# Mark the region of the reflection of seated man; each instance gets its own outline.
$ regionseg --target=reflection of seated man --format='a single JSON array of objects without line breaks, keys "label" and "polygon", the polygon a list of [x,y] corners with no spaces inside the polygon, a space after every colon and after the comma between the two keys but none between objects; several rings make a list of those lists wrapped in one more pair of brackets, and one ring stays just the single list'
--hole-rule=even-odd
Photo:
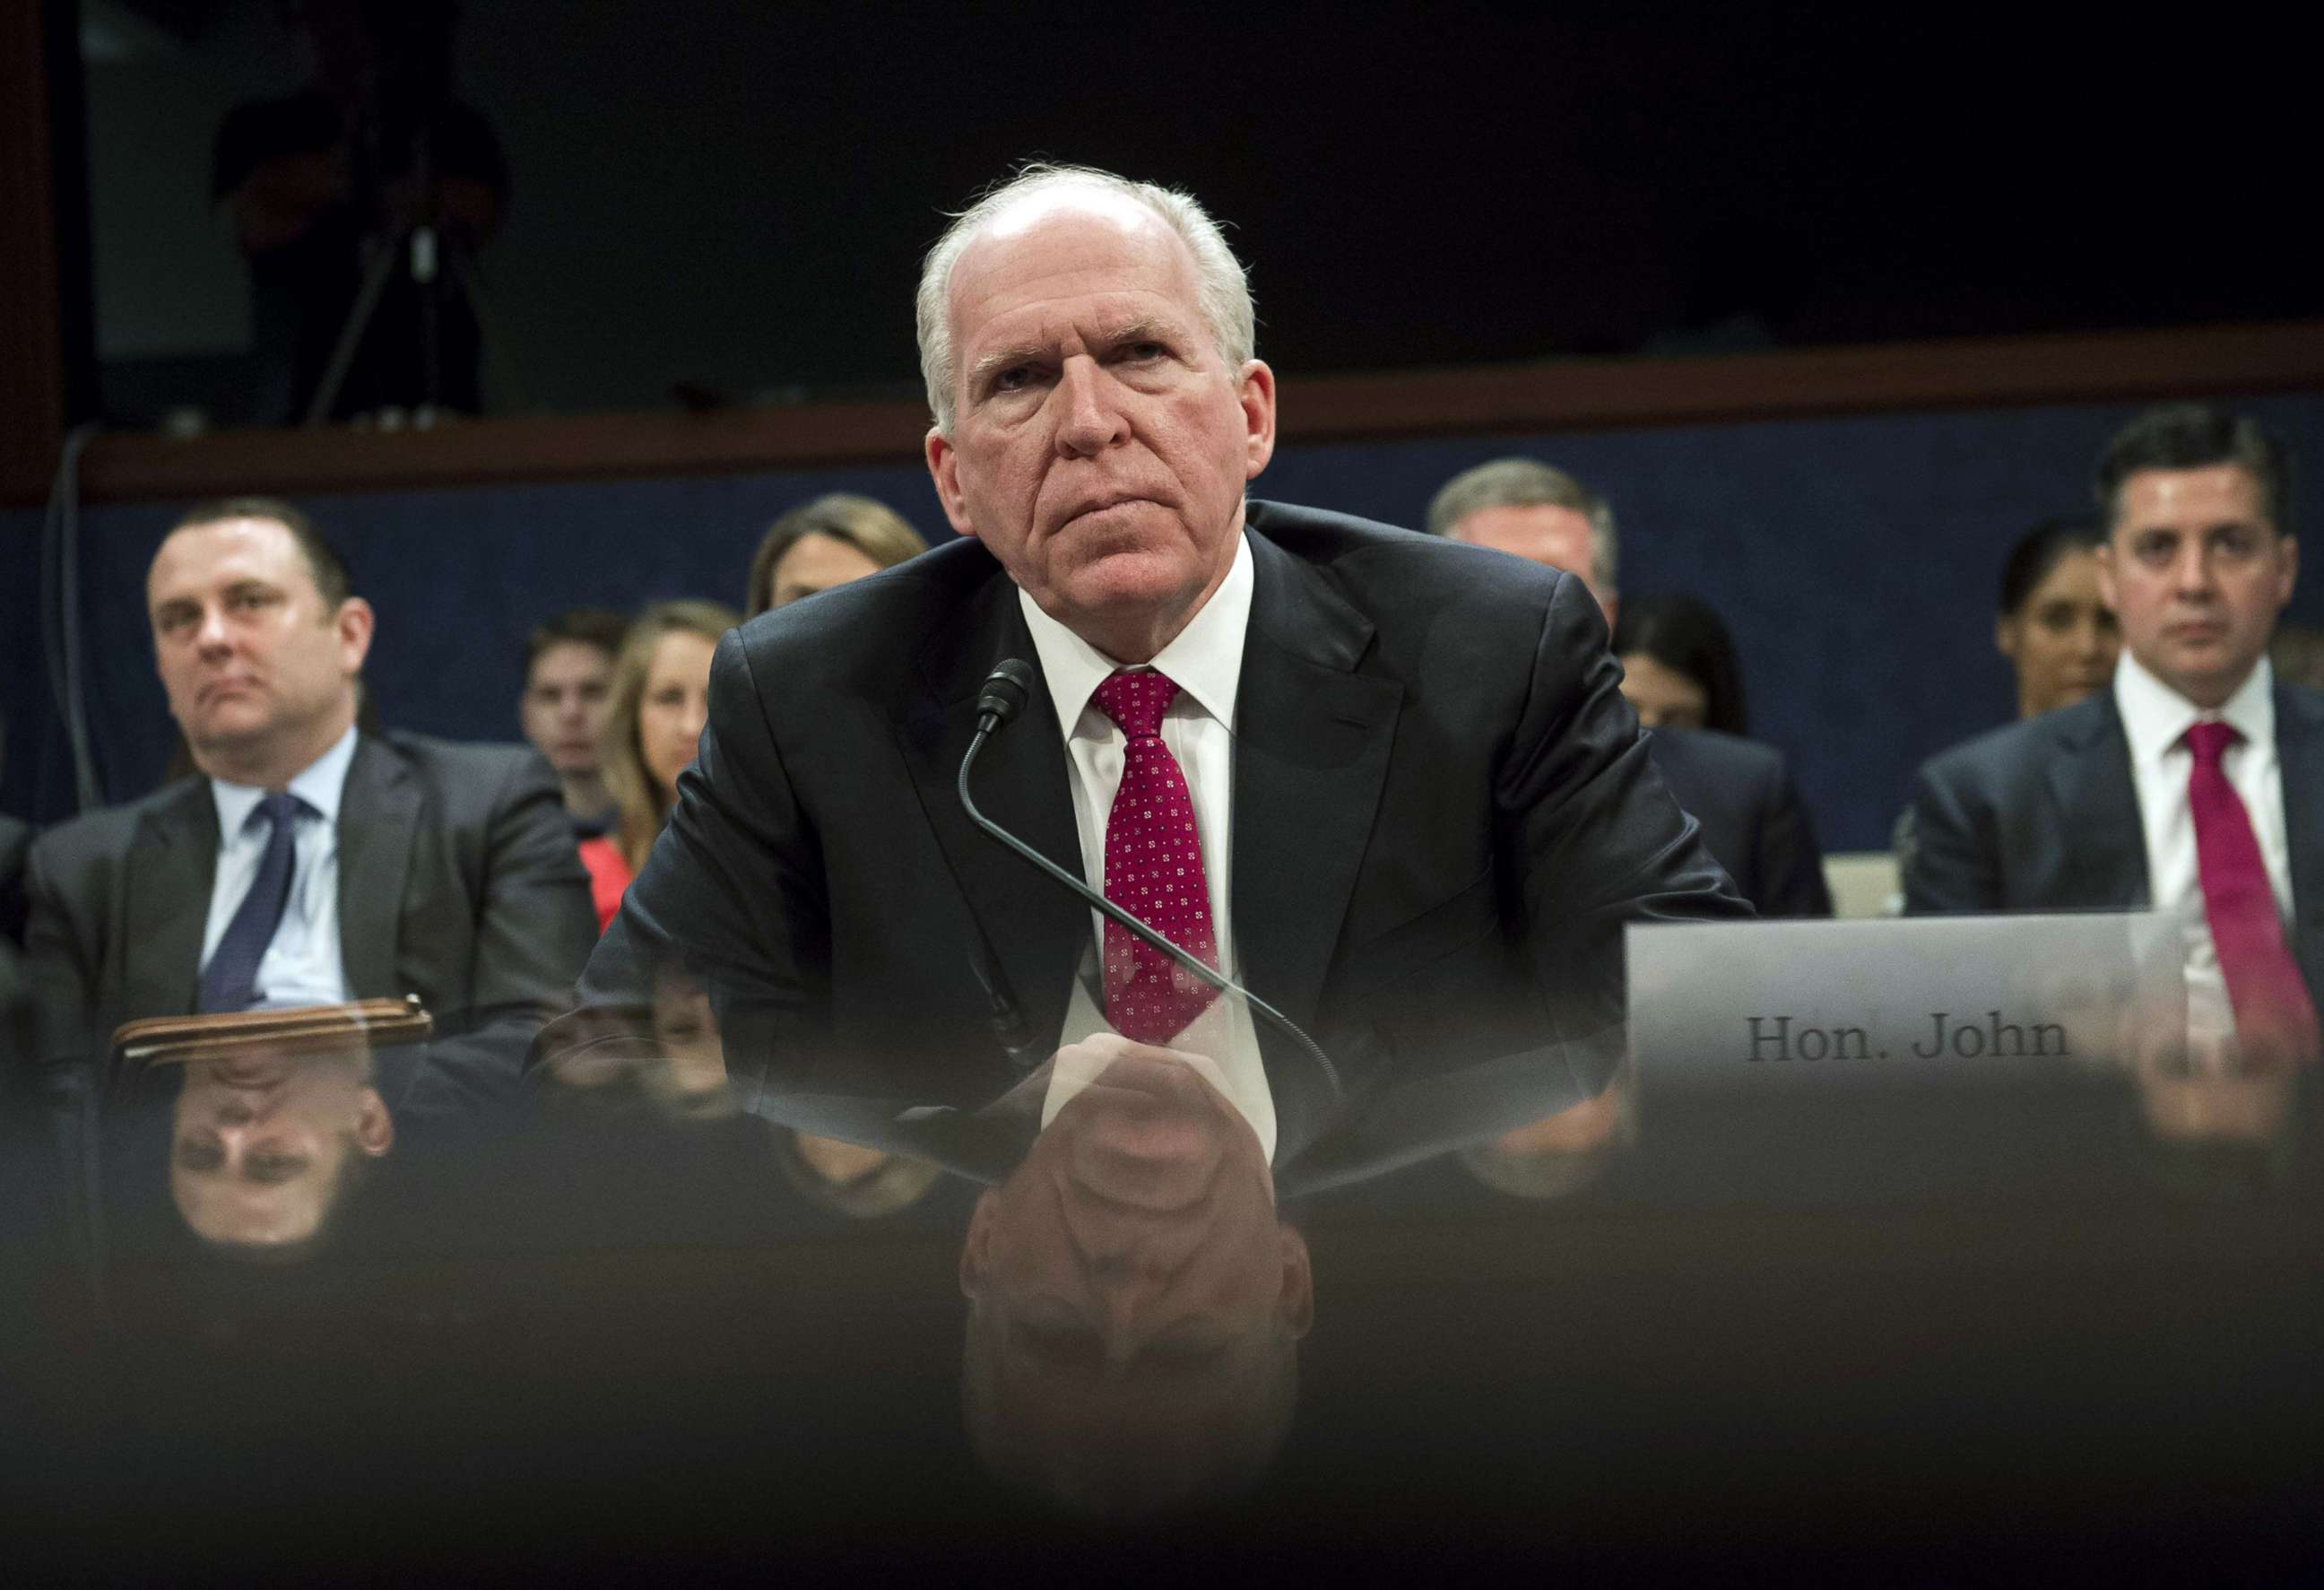
[{"label": "reflection of seated man", "polygon": [[314,1246],[367,1165],[388,1154],[395,1141],[394,1123],[376,1085],[369,1052],[300,1056],[259,1056],[187,1064],[173,1114],[169,1179],[172,1200],[193,1234],[230,1251],[286,1254]]},{"label": "reflection of seated man", "polygon": [[290,504],[254,498],[195,509],[164,540],[149,570],[146,594],[161,681],[199,772],[133,804],[94,811],[47,832],[32,852],[28,958],[47,1022],[47,1056],[86,1058],[118,1025],[132,1019],[419,994],[445,1033],[500,1016],[524,1018],[564,1001],[593,935],[588,890],[549,772],[532,751],[364,732],[356,726],[357,677],[372,641],[374,615],[313,523]]},{"label": "reflection of seated man", "polygon": [[2273,682],[2265,653],[2271,630],[2292,592],[2300,559],[2286,512],[2288,458],[2255,421],[2191,404],[2151,411],[2115,437],[2100,461],[2096,483],[2108,532],[2098,551],[2101,596],[2119,618],[2124,647],[2111,687],[2078,704],[1979,737],[1932,761],[1922,772],[1915,804],[1915,841],[1904,874],[1912,912],[2126,908],[2149,903],[2182,923],[2190,1041],[2199,1053],[2229,1032],[2254,1056],[2293,1058],[2316,1050],[2316,1001],[2324,985],[2324,696]]},{"label": "reflection of seated man", "polygon": [[1312,1324],[1313,1286],[1305,1241],[1277,1216],[1268,1160],[1250,1124],[1191,1058],[1103,1036],[1059,1054],[1059,1069],[1093,1077],[1055,1112],[1014,1173],[979,1199],[960,1264],[969,1302],[963,1398],[973,1442],[988,1467],[1080,1511],[1136,1516],[1245,1488],[1258,1480],[1286,1434],[1296,1391],[1296,1344]]}]

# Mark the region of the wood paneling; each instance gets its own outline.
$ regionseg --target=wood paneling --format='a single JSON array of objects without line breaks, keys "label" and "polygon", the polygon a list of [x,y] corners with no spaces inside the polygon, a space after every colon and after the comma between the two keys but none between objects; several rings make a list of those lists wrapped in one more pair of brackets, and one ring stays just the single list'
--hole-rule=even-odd
[{"label": "wood paneling", "polygon": [[[1768,352],[1683,359],[1577,359],[1526,365],[1283,379],[1282,438],[1294,442],[1541,431],[2297,390],[2324,389],[2324,320],[2179,329]],[[714,412],[516,417],[466,421],[427,432],[234,431],[186,440],[129,435],[100,437],[87,453],[83,487],[89,501],[175,499],[249,491],[287,493],[429,488],[503,482],[649,476],[918,459],[927,419],[919,403],[906,402],[836,403]]]}]

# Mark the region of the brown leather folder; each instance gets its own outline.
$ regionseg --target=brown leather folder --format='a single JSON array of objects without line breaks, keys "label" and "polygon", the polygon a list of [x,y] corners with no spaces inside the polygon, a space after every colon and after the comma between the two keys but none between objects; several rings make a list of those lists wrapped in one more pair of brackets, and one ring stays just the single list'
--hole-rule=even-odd
[{"label": "brown leather folder", "polygon": [[121,1025],[112,1036],[116,1065],[148,1066],[239,1058],[260,1052],[284,1055],[307,1055],[421,1042],[431,1034],[434,1021],[415,994],[401,999],[378,999],[348,1003],[220,1014],[139,1019]]}]

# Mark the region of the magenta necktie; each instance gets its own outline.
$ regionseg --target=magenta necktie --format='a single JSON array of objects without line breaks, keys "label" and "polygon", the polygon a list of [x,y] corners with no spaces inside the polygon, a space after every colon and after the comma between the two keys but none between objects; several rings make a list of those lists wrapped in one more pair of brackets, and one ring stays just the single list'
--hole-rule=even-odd
[{"label": "magenta necktie", "polygon": [[2242,735],[2227,722],[2200,722],[2190,727],[2183,738],[2194,759],[2188,787],[2207,919],[2235,1017],[2238,1041],[2247,1063],[2266,1064],[2315,1058],[2318,1046],[2318,1019],[2301,974],[2288,948],[2273,889],[2246,809],[2222,768],[2223,753]]},{"label": "magenta necktie", "polygon": [[[1180,687],[1158,671],[1115,671],[1098,687],[1093,698],[1128,737],[1122,778],[1109,815],[1105,845],[1104,895],[1111,901],[1214,969],[1219,963],[1194,805],[1181,768],[1160,736],[1160,724]],[[1117,1032],[1136,1041],[1166,1045],[1210,1004],[1216,991],[1185,972],[1166,957],[1110,920],[1104,926],[1105,989],[1109,1019]]]}]

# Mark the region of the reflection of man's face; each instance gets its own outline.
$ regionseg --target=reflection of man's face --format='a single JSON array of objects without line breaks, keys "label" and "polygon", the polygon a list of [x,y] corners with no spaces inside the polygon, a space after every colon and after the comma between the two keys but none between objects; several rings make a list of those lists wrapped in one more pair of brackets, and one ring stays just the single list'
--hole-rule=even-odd
[{"label": "reflection of man's face", "polygon": [[188,1065],[175,1107],[171,1166],[171,1196],[189,1228],[203,1240],[247,1246],[272,1246],[305,1241],[318,1231],[337,1201],[354,1158],[383,1156],[393,1144],[393,1122],[370,1078],[367,1056],[256,1057]]},{"label": "reflection of man's face", "polygon": [[1155,1499],[1199,1489],[1211,1468],[1239,1468],[1279,1429],[1295,1370],[1292,1346],[1312,1319],[1312,1286],[1304,1241],[1276,1218],[1270,1172],[1251,1128],[1196,1071],[1148,1051],[1126,1054],[1061,1110],[1009,1181],[980,1200],[961,1263],[963,1289],[971,1300],[968,1398],[981,1446],[1051,1489],[1093,1501],[1119,1489],[1092,1466],[1109,1456],[1130,1465],[1130,1487]]}]

